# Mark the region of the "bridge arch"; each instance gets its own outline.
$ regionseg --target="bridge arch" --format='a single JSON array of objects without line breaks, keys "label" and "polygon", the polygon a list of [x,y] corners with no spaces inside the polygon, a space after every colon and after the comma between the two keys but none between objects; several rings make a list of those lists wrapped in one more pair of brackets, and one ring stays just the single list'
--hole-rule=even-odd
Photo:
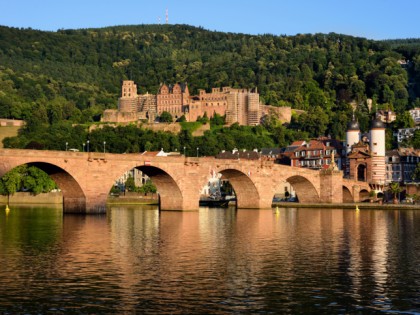
[{"label": "bridge arch", "polygon": [[363,201],[367,201],[370,197],[369,196],[369,191],[366,189],[362,189],[361,191],[360,189],[359,196],[359,200],[363,202]]},{"label": "bridge arch", "polygon": [[81,187],[77,181],[72,175],[62,168],[56,165],[50,163],[42,162],[38,162],[30,162],[18,165],[15,165],[10,169],[6,171],[10,171],[14,168],[25,164],[29,166],[34,166],[40,169],[49,175],[54,181],[62,192],[63,200],[63,212],[80,213],[84,213],[86,209],[86,197]]},{"label": "bridge arch", "polygon": [[222,179],[229,181],[233,188],[235,192],[236,196],[236,204],[238,208],[260,208],[260,194],[255,184],[249,176],[245,173],[243,171],[231,168],[224,169],[219,169],[218,172],[222,175]]},{"label": "bridge arch", "polygon": [[320,201],[320,196],[316,188],[312,183],[311,181],[304,177],[299,175],[296,175],[289,177],[286,179],[292,186],[296,193],[299,202],[306,203],[319,203]]},{"label": "bridge arch", "polygon": [[343,202],[346,203],[352,203],[354,200],[353,196],[350,190],[347,186],[343,185]]},{"label": "bridge arch", "polygon": [[174,178],[167,172],[161,168],[157,166],[152,166],[142,165],[135,168],[139,169],[150,178],[152,182],[156,187],[158,191],[160,200],[160,208],[163,210],[182,210],[185,202],[184,197],[179,186]]}]

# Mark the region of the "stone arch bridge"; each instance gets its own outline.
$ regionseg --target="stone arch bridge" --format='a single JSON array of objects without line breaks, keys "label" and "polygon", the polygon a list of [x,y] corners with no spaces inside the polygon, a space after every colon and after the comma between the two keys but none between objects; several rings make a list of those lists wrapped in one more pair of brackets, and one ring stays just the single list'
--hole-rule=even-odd
[{"label": "stone arch bridge", "polygon": [[62,191],[64,212],[71,213],[102,213],[106,211],[106,201],[110,190],[118,178],[127,171],[137,167],[151,178],[160,193],[160,210],[197,210],[199,205],[199,196],[201,188],[207,183],[210,174],[214,171],[222,174],[222,178],[229,180],[235,190],[238,208],[270,208],[273,197],[283,183],[288,182],[292,185],[302,203],[329,203],[356,202],[368,195],[370,189],[367,183],[344,179],[341,171],[326,170],[318,171],[276,164],[272,161],[262,160],[228,160],[205,157],[200,158],[179,156],[149,157],[139,154],[116,154],[91,152],[50,151],[32,150],[0,149],[0,176],[22,164],[34,165],[48,173]]}]

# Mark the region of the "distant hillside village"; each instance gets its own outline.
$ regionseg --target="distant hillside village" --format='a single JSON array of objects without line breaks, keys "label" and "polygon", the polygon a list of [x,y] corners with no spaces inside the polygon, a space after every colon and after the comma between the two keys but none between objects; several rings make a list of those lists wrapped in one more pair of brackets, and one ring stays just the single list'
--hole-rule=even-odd
[{"label": "distant hillside village", "polygon": [[187,83],[170,85],[161,84],[157,95],[147,93],[143,94],[137,94],[137,86],[134,81],[126,80],[122,82],[121,95],[118,101],[118,110],[109,109],[104,111],[102,119],[103,122],[123,123],[142,121],[153,122],[164,112],[170,113],[175,120],[184,116],[186,120],[192,122],[205,115],[210,119],[216,114],[226,117],[226,124],[230,125],[234,123],[245,125],[254,126],[260,124],[261,118],[270,113],[275,113],[281,122],[290,122],[291,118],[291,107],[278,107],[261,104],[259,94],[256,88],[251,90],[247,89],[236,89],[229,87],[213,88],[209,94],[204,90],[199,90],[199,95],[190,95]]}]

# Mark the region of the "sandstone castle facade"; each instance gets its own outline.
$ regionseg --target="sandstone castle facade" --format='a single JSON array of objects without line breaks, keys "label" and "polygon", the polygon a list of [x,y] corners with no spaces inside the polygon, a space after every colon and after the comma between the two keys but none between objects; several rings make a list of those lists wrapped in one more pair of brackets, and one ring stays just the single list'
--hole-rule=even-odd
[{"label": "sandstone castle facade", "polygon": [[137,94],[137,85],[132,80],[126,80],[122,82],[121,94],[118,103],[118,110],[106,110],[101,121],[108,122],[133,122],[141,120],[145,120],[151,122],[164,111],[169,112],[175,120],[184,115],[187,121],[196,121],[198,117],[202,117],[206,113],[207,117],[211,118],[216,113],[222,116],[226,115],[226,124],[238,123],[241,125],[258,125],[262,117],[271,111],[275,112],[281,121],[286,122],[290,122],[291,116],[291,107],[277,107],[261,104],[257,89],[236,89],[229,87],[213,88],[209,94],[204,90],[199,90],[199,95],[190,95],[187,84],[179,84],[171,85],[161,84],[157,95],[151,94]]}]

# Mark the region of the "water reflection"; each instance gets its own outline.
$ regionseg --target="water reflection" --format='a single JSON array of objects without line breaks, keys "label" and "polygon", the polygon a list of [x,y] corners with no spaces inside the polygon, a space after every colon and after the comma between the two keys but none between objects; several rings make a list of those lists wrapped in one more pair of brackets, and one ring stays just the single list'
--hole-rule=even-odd
[{"label": "water reflection", "polygon": [[16,209],[7,215],[0,211],[0,280],[2,284],[0,295],[0,312],[21,313],[71,312],[84,313],[161,313],[182,314],[209,313],[215,314],[238,313],[344,313],[388,311],[420,312],[420,262],[419,211],[367,211],[307,209],[253,210],[217,209],[202,208],[199,212],[159,212],[155,207],[112,207],[106,216],[63,216],[60,209],[26,208]]}]

